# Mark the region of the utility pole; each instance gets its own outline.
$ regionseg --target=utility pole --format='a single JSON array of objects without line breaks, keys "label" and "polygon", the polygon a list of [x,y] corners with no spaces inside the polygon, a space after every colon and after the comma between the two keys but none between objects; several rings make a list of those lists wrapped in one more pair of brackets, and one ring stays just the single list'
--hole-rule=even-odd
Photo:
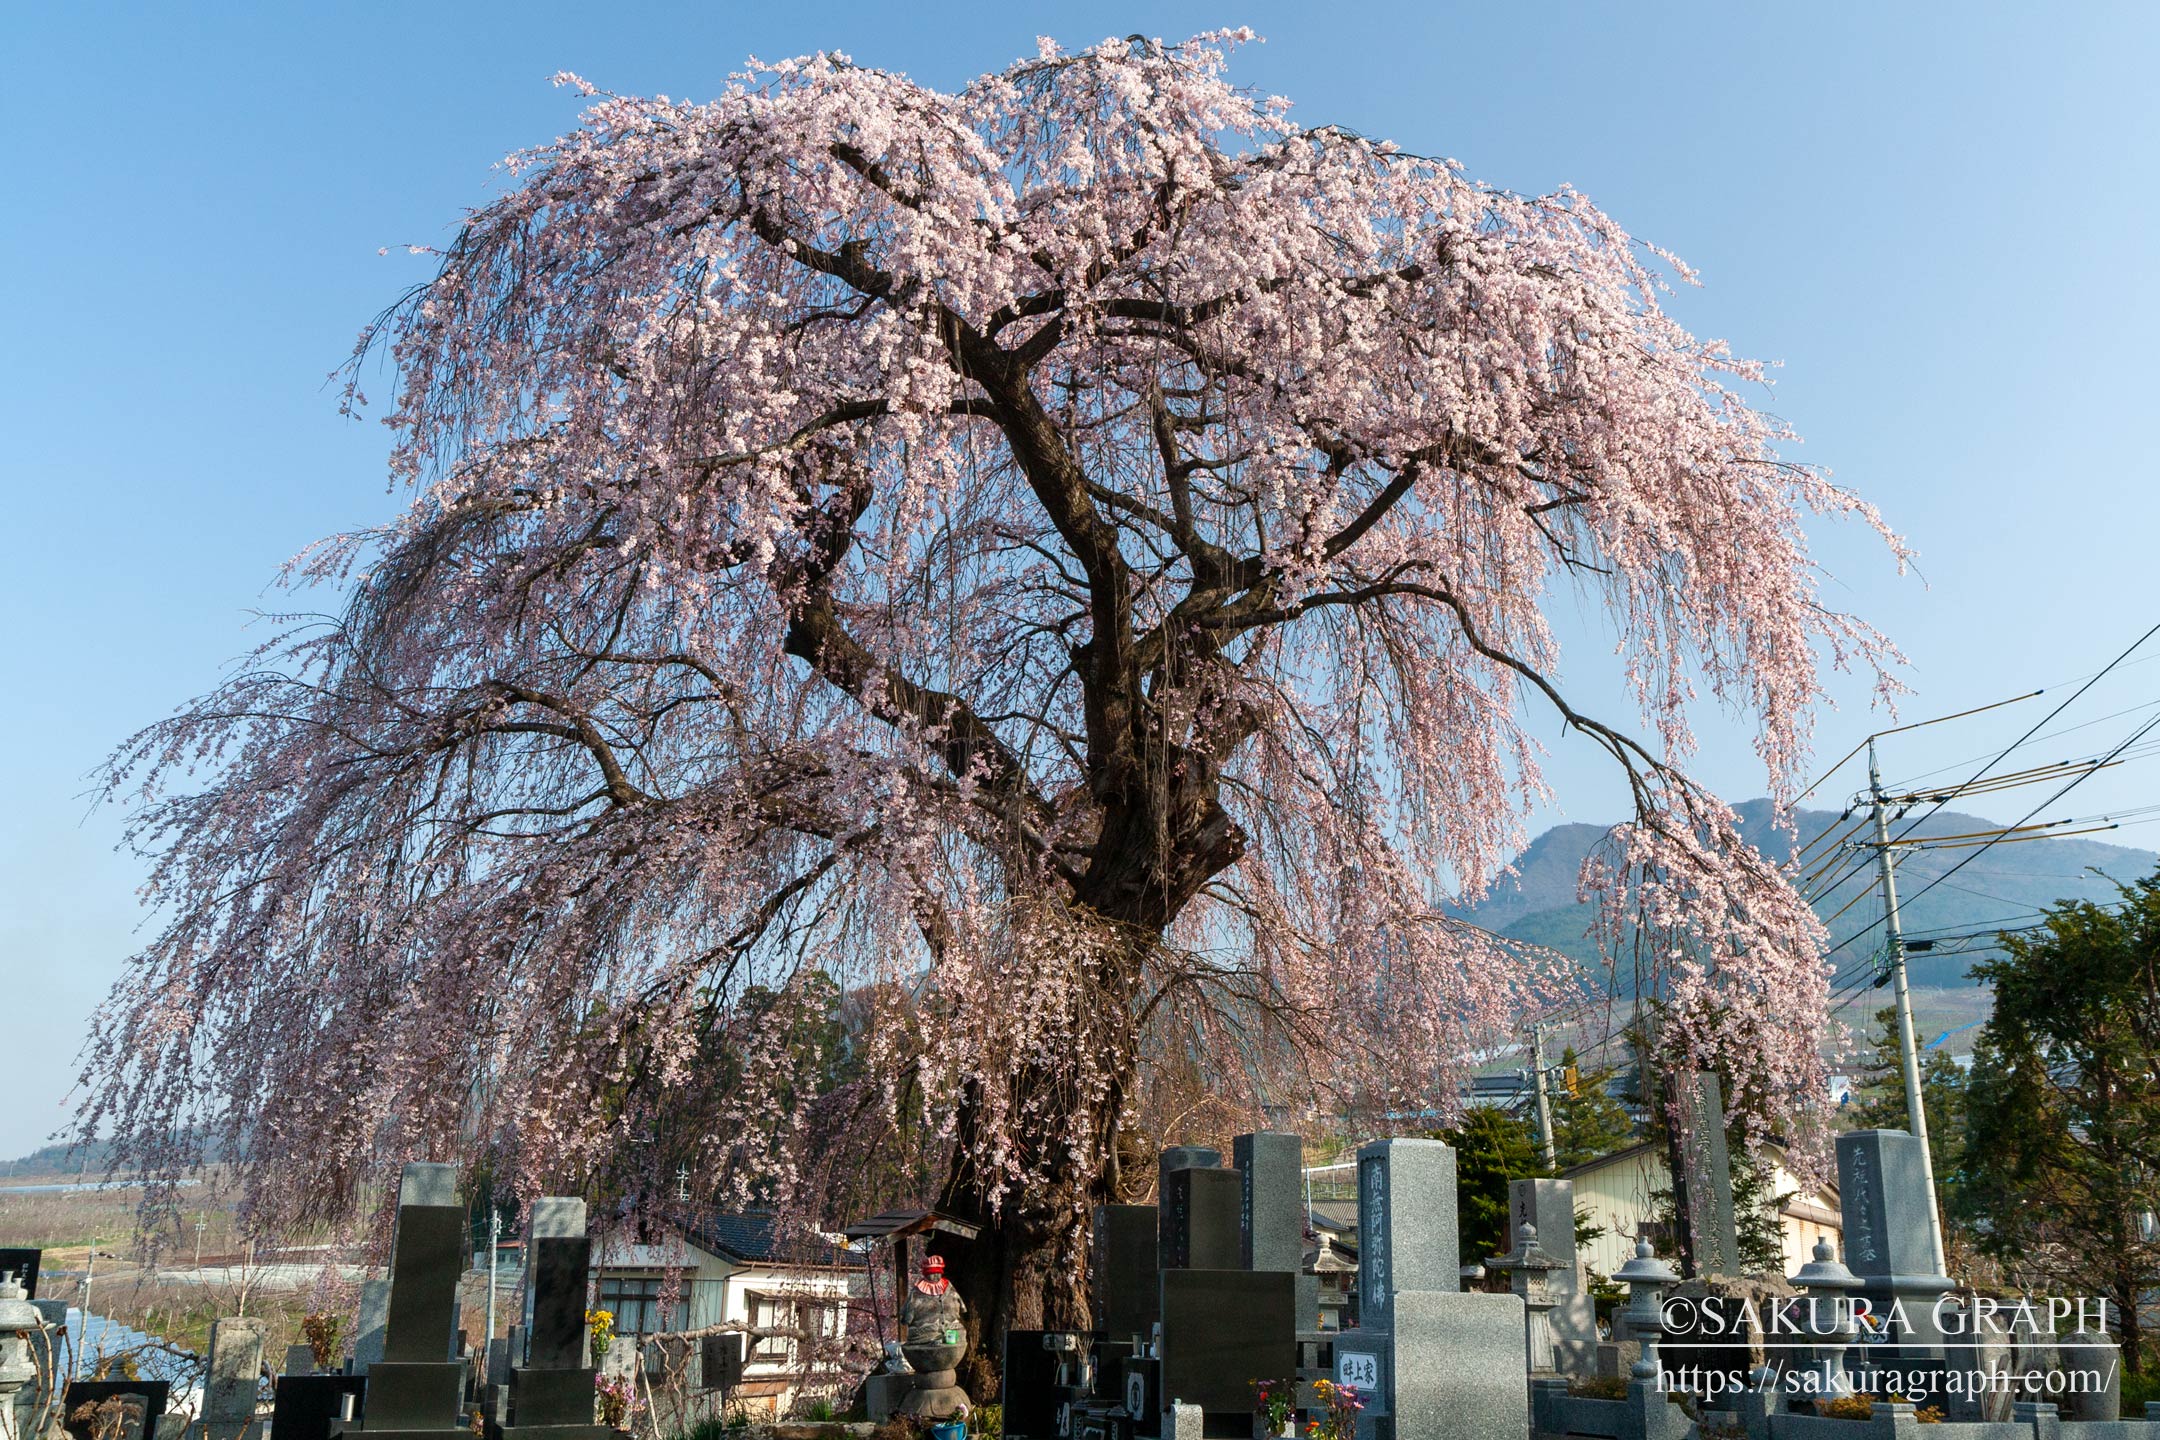
[{"label": "utility pole", "polygon": [[1537,1124],[1541,1153],[1546,1168],[1550,1170],[1556,1168],[1556,1157],[1551,1110],[1548,1094],[1546,1070],[1542,1041],[1542,1024],[1533,1023],[1531,1027],[1531,1053]]},{"label": "utility pole", "polygon": [[1894,860],[1888,830],[1874,737],[1868,739],[1869,792],[1884,908],[1885,943],[1894,989],[1896,1019],[1909,1130],[1920,1142],[1922,1171],[1935,1275],[1944,1274],[1946,1264],[1932,1168],[1932,1154],[1927,1127],[1894,872]]},{"label": "utility pole", "polygon": [[80,1378],[87,1360],[88,1344],[92,1313],[91,1300],[95,1274],[95,1262],[98,1257],[98,1241],[94,1238],[89,1246],[88,1263],[81,1293],[80,1308],[82,1319],[82,1332],[75,1345],[75,1378]]},{"label": "utility pole", "polygon": [[206,1220],[200,1213],[194,1226],[195,1234],[194,1268],[198,1273],[201,1268],[201,1259],[203,1236],[206,1226]]},{"label": "utility pole", "polygon": [[[497,1316],[497,1266],[501,1225],[501,1213],[490,1194],[489,1253],[485,1337],[482,1348],[483,1362],[495,1335]],[[485,1378],[490,1384],[506,1383],[506,1377],[489,1374]]]}]

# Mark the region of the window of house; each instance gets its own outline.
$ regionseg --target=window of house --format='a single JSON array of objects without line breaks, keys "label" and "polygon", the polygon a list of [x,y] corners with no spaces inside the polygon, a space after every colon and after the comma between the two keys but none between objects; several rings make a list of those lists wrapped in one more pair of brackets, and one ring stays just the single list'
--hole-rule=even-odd
[{"label": "window of house", "polygon": [[[750,1292],[748,1296],[750,1325],[755,1329],[803,1332],[822,1337],[835,1337],[841,1333],[840,1309],[837,1301]],[[793,1334],[756,1336],[750,1359],[767,1361],[787,1361],[795,1349]]]},{"label": "window of house", "polygon": [[644,1336],[668,1329],[668,1314],[659,1299],[664,1280],[659,1273],[609,1271],[602,1274],[599,1282],[597,1308],[611,1312],[615,1319],[615,1329],[618,1334]]}]

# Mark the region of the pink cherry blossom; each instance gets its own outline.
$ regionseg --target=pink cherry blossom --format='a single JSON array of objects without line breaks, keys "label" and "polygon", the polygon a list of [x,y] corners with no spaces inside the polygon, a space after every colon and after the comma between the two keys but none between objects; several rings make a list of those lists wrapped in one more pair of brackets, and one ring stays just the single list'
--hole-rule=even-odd
[{"label": "pink cherry blossom", "polygon": [[[1544,793],[1537,736],[1562,728],[1604,749],[1630,781],[1637,812],[1594,873],[1614,941],[1648,945],[1671,1002],[1674,1056],[1751,1066],[1760,1114],[1792,1117],[1822,1084],[1823,935],[1804,902],[1685,773],[1696,693],[1750,719],[1774,793],[1789,794],[1829,666],[1885,673],[1890,647],[1823,601],[1805,523],[1874,511],[1780,449],[1787,432],[1745,398],[1763,369],[1687,332],[1660,305],[1670,264],[1573,191],[1525,198],[1339,128],[1303,129],[1225,74],[1232,34],[1041,51],[952,95],[828,54],[753,67],[708,104],[594,95],[577,130],[509,160],[512,188],[470,216],[427,283],[361,340],[396,366],[394,474],[416,493],[393,526],[333,539],[293,562],[293,580],[350,587],[342,615],[298,618],[233,677],[116,755],[108,790],[132,800],[163,926],[136,960],[91,1048],[83,1134],[110,1128],[127,1163],[177,1166],[213,1136],[232,1146],[263,1226],[333,1215],[404,1157],[485,1157],[522,1194],[580,1186],[654,1203],[676,1166],[829,1220],[875,1181],[979,1208],[1014,1256],[1007,1319],[1072,1318],[1074,1235],[1088,1205],[1139,1185],[1134,1158],[1192,1117],[1167,1096],[1201,1095],[1219,1118],[1451,1110],[1467,1064],[1580,983],[1552,956],[1448,918],[1443,903],[1490,885]],[[1616,624],[1645,737],[1579,711],[1562,690],[1547,597],[1576,586]],[[809,1084],[829,1050],[781,1042],[816,1015],[816,976],[843,988],[851,1039],[837,1089]]]}]

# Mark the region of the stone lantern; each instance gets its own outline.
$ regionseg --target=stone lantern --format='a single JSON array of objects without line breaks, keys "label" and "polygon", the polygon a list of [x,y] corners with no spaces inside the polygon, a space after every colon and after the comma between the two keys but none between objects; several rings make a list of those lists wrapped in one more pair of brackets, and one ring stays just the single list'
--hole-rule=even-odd
[{"label": "stone lantern", "polygon": [[1789,1277],[1791,1283],[1806,1292],[1807,1328],[1820,1397],[1829,1398],[1849,1395],[1854,1388],[1846,1371],[1845,1352],[1857,1340],[1856,1325],[1849,1295],[1864,1283],[1840,1261],[1826,1236],[1815,1244],[1812,1260]]},{"label": "stone lantern", "polygon": [[1630,1297],[1626,1312],[1631,1337],[1641,1343],[1641,1353],[1631,1370],[1632,1379],[1658,1386],[1662,1374],[1657,1347],[1663,1330],[1662,1301],[1665,1290],[1681,1279],[1676,1272],[1657,1258],[1649,1239],[1640,1238],[1633,1255],[1612,1278],[1629,1286]]},{"label": "stone lantern", "polygon": [[1525,1222],[1517,1231],[1515,1248],[1508,1255],[1492,1258],[1491,1266],[1508,1274],[1512,1291],[1525,1301],[1529,1368],[1531,1374],[1551,1374],[1557,1371],[1550,1313],[1558,1301],[1550,1281],[1553,1271],[1567,1268],[1567,1263],[1539,1247],[1535,1225]]},{"label": "stone lantern", "polygon": [[42,1328],[43,1317],[13,1273],[0,1277],[0,1440],[16,1440],[16,1397],[25,1385],[36,1381],[38,1368],[31,1351],[30,1337]]}]

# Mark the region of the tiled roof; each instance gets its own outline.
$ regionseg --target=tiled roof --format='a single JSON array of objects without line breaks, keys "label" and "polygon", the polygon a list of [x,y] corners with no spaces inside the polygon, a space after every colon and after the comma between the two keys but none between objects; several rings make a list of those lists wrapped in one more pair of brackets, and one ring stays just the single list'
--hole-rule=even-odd
[{"label": "tiled roof", "polygon": [[688,1238],[700,1247],[738,1262],[770,1262],[833,1267],[860,1265],[860,1259],[814,1234],[783,1235],[776,1216],[768,1212],[718,1212],[689,1227]]}]

